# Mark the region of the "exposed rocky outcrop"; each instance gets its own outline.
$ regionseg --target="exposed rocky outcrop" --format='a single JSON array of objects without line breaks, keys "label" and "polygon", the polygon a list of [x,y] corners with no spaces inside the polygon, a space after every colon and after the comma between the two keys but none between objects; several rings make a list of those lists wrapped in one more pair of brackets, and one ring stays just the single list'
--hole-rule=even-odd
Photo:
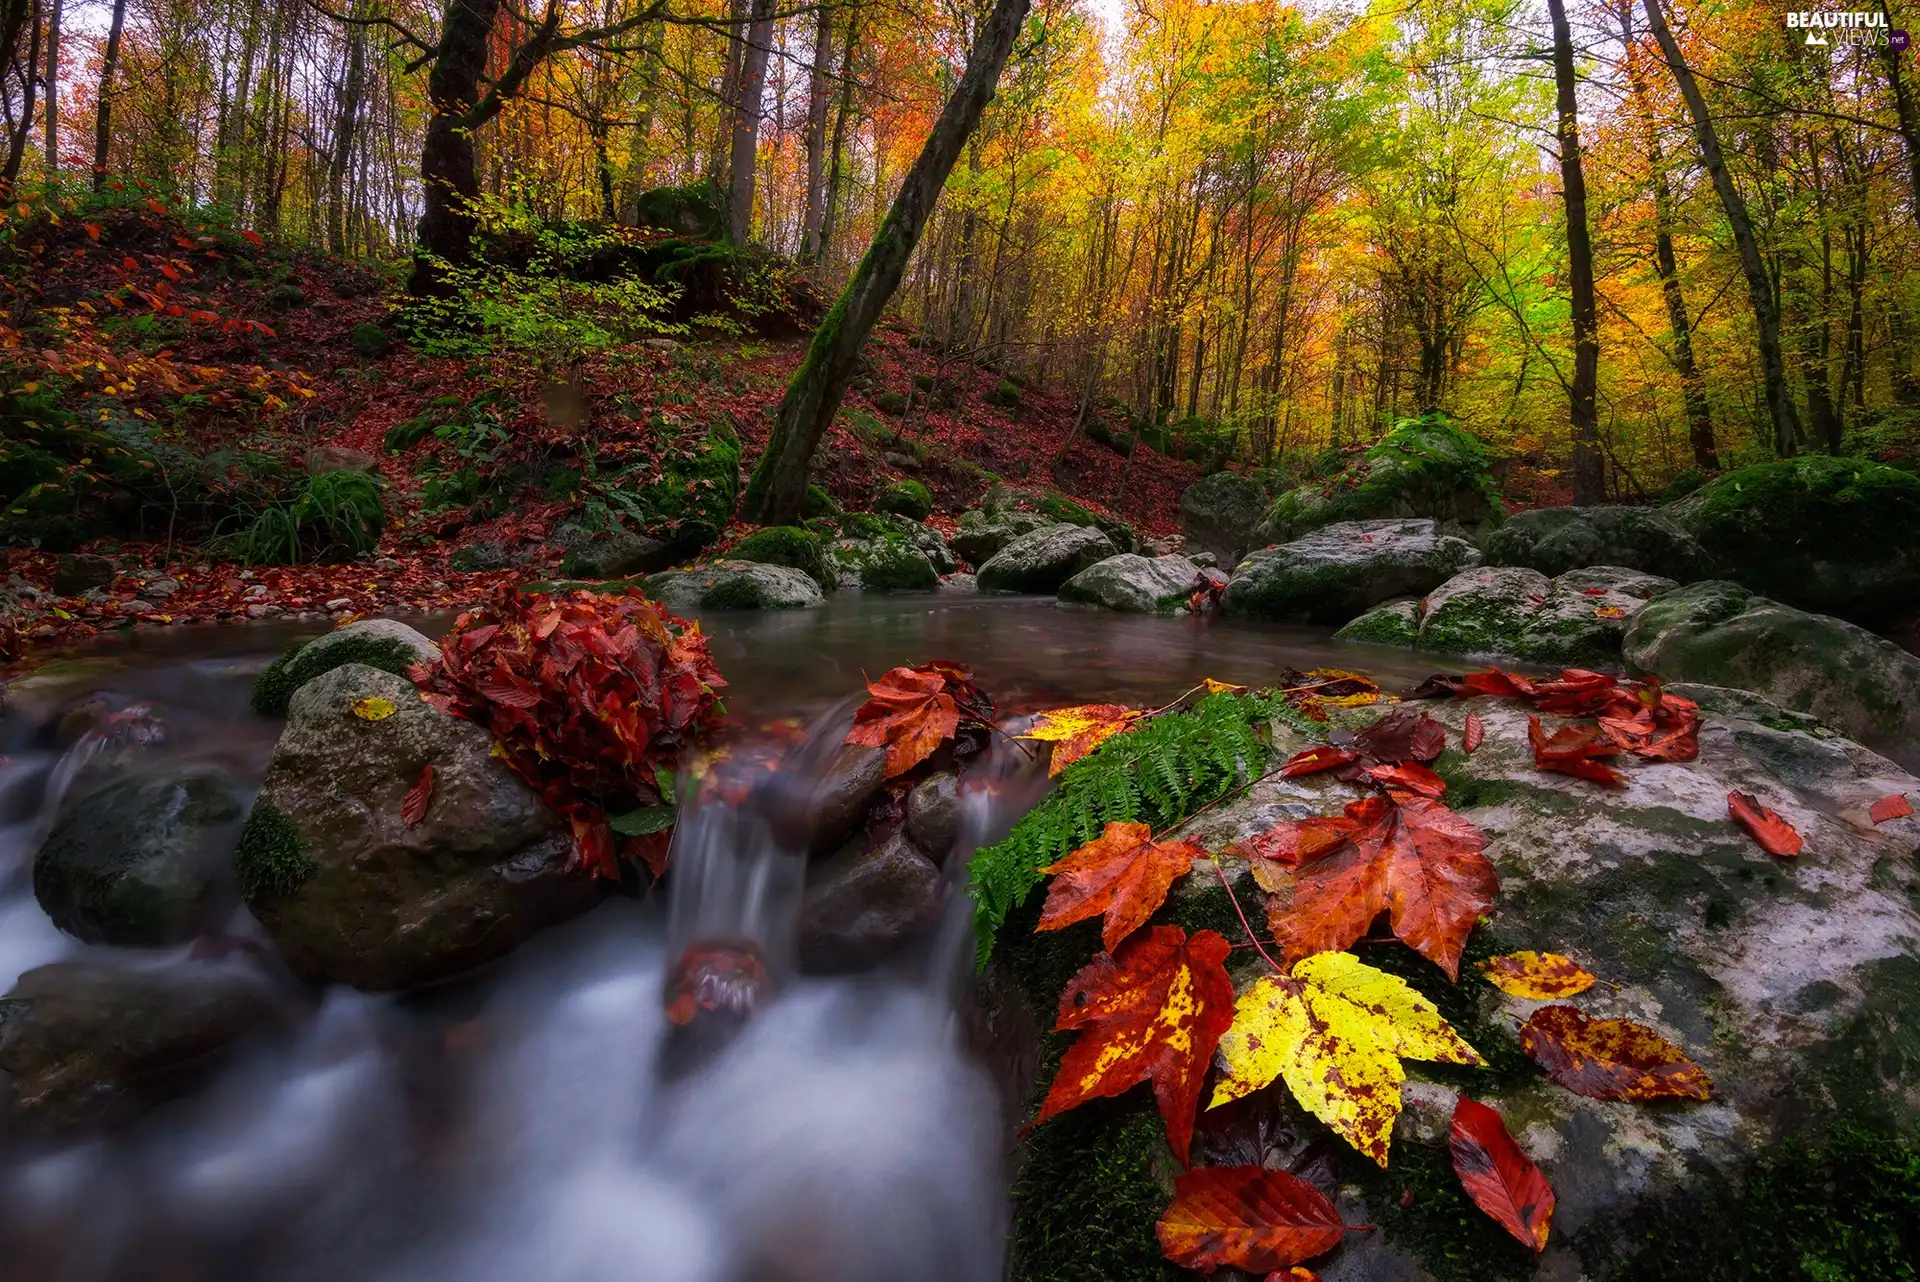
[{"label": "exposed rocky outcrop", "polygon": [[1079,572],[1059,587],[1058,598],[1066,603],[1096,606],[1123,612],[1167,614],[1184,606],[1196,583],[1200,570],[1186,557],[1174,555],[1148,557],[1133,553],[1125,553],[1101,561]]},{"label": "exposed rocky outcrop", "polygon": [[977,579],[981,591],[1036,593],[1055,593],[1067,580],[1091,566],[1116,555],[1116,547],[1100,530],[1087,526],[1058,524],[1044,527],[1014,539],[979,568]]},{"label": "exposed rocky outcrop", "polygon": [[1480,561],[1480,553],[1466,540],[1439,532],[1433,520],[1350,521],[1322,528],[1292,542],[1254,552],[1235,568],[1222,601],[1228,613],[1251,617],[1342,624],[1374,605],[1401,595],[1424,593]]}]

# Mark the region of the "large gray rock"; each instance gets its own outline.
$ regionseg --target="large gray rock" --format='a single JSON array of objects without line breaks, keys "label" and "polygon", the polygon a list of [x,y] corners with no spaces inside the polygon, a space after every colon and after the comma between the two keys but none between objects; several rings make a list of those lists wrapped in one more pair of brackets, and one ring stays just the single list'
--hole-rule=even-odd
[{"label": "large gray rock", "polygon": [[979,568],[977,579],[980,590],[1047,594],[1058,590],[1067,580],[1092,565],[1117,554],[1113,542],[1099,529],[1087,526],[1060,524],[1040,528],[1013,540]]},{"label": "large gray rock", "polygon": [[1128,552],[1093,564],[1066,581],[1057,592],[1062,602],[1099,606],[1117,611],[1143,613],[1169,613],[1185,605],[1198,577],[1198,568],[1184,556],[1169,555],[1151,558]]},{"label": "large gray rock", "polygon": [[105,556],[82,553],[66,553],[58,561],[52,586],[53,594],[60,597],[77,597],[90,589],[109,585],[116,576],[117,570],[113,562]]},{"label": "large gray rock", "polygon": [[603,537],[582,542],[567,551],[562,564],[562,573],[569,578],[588,580],[610,580],[665,570],[686,555],[684,550],[666,541],[646,535],[623,531],[615,531]]},{"label": "large gray rock", "polygon": [[1621,662],[1622,638],[1629,621],[1655,596],[1678,586],[1672,581],[1621,567],[1599,566],[1573,570],[1552,579],[1525,567],[1480,567],[1458,574],[1417,601],[1388,602],[1344,626],[1337,635],[1344,639],[1406,645],[1439,653],[1486,655],[1573,666],[1616,666]]},{"label": "large gray rock", "polygon": [[1735,583],[1710,580],[1661,597],[1635,618],[1625,637],[1624,655],[1631,669],[1658,673],[1662,678],[1754,690],[1794,712],[1806,713],[1855,740],[1887,754],[1911,769],[1920,769],[1920,658],[1845,620],[1805,612],[1755,594]]},{"label": "large gray rock", "polygon": [[818,584],[805,571],[786,566],[719,560],[694,567],[651,575],[645,582],[646,594],[674,609],[705,609],[728,610],[807,608],[824,604],[825,598]]},{"label": "large gray rock", "polygon": [[1343,624],[1375,604],[1397,596],[1424,593],[1480,562],[1480,552],[1462,538],[1441,534],[1432,519],[1348,521],[1323,527],[1290,543],[1253,552],[1235,569],[1222,600],[1226,612],[1249,617]]},{"label": "large gray rock", "polygon": [[1254,530],[1261,524],[1272,497],[1267,487],[1250,475],[1223,470],[1203,478],[1182,492],[1180,500],[1181,531],[1189,549],[1212,552],[1222,568],[1230,569],[1244,555],[1259,543]]},{"label": "large gray rock", "polygon": [[388,643],[411,650],[417,662],[430,666],[439,661],[440,651],[437,645],[411,626],[393,619],[369,618],[343,625],[308,641],[301,649],[302,666],[307,667],[334,666],[327,664],[327,656],[337,652],[346,652],[369,643]]},{"label": "large gray rock", "polygon": [[260,975],[238,955],[218,960],[156,962],[100,958],[55,963],[28,970],[0,1001],[0,1069],[8,1075],[12,1106],[20,1114],[53,1127],[129,1120],[147,1107],[197,1083],[240,1038],[280,1020],[289,1008]]},{"label": "large gray rock", "polygon": [[863,592],[931,591],[939,586],[939,573],[928,553],[913,539],[903,533],[891,533],[870,538],[837,540],[828,547],[826,556],[841,589]]},{"label": "large gray rock", "polygon": [[940,870],[901,832],[869,851],[861,838],[809,869],[800,922],[800,957],[803,968],[819,974],[866,968],[886,958],[911,939],[936,929],[942,912]]},{"label": "large gray rock", "polygon": [[200,932],[222,889],[232,905],[230,860],[244,810],[242,792],[224,772],[192,766],[120,778],[68,801],[33,863],[35,897],[57,927],[87,942],[129,946],[162,946],[184,942]]},{"label": "large gray rock", "polygon": [[[312,982],[339,982],[369,990],[401,989],[439,979],[497,959],[538,930],[590,907],[601,893],[591,878],[567,872],[572,843],[565,824],[493,753],[488,731],[425,704],[407,679],[352,663],[317,677],[299,689],[236,855],[236,867],[250,907],[274,937],[293,972]],[[426,816],[411,826],[401,818],[402,800],[430,764],[436,775]],[[353,704],[369,697],[389,700],[395,711],[376,721],[354,715]]]},{"label": "large gray rock", "polygon": [[1664,510],[1621,506],[1540,508],[1516,514],[1486,537],[1483,546],[1487,564],[1494,566],[1523,566],[1553,577],[1583,566],[1614,566],[1630,568],[1685,584],[1717,576],[1717,564],[1696,539]]},{"label": "large gray rock", "polygon": [[[1470,758],[1450,749],[1436,765],[1451,786],[1445,800],[1485,833],[1502,889],[1474,935],[1456,987],[1397,945],[1361,945],[1361,959],[1407,976],[1436,1000],[1493,1067],[1451,1070],[1411,1060],[1388,1170],[1376,1171],[1334,1141],[1346,1221],[1379,1225],[1312,1264],[1327,1279],[1673,1277],[1675,1272],[1620,1271],[1619,1260],[1649,1249],[1671,1255],[1685,1243],[1654,1242],[1636,1214],[1652,1206],[1675,1234],[1717,1212],[1709,1196],[1796,1132],[1816,1138],[1829,1120],[1900,1135],[1920,1123],[1920,1062],[1909,1031],[1920,1025],[1920,820],[1872,825],[1867,809],[1888,793],[1920,798],[1920,781],[1857,743],[1784,729],[1761,700],[1732,715],[1708,710],[1694,763],[1627,762],[1627,787],[1616,790],[1534,768],[1522,703],[1476,698],[1423,704],[1457,745],[1468,712],[1484,719],[1485,743]],[[1593,1101],[1549,1083],[1520,1053],[1513,1030],[1543,1003],[1502,994],[1478,975],[1471,958],[1523,948],[1567,953],[1603,982],[1568,1001],[1594,1017],[1623,1017],[1651,1026],[1704,1068],[1715,1085],[1712,1101],[1643,1103]],[[1441,1147],[1437,1168],[1422,1141],[1441,1144],[1459,1091],[1496,1108],[1558,1194],[1551,1242],[1541,1263],[1506,1255],[1500,1234],[1424,1191],[1409,1203],[1401,1190],[1452,1179]],[[1245,795],[1196,820],[1182,835],[1220,852],[1282,819],[1334,813],[1359,792],[1325,776],[1261,780]],[[1806,849],[1795,859],[1772,858],[1727,817],[1727,794],[1752,793],[1803,833]],[[1284,1165],[1328,1144],[1281,1089],[1259,1134],[1284,1137],[1268,1160]],[[1169,907],[1176,921],[1234,920],[1215,877],[1198,873],[1177,885]],[[1249,915],[1263,899],[1243,860],[1220,859]],[[1228,963],[1242,989],[1265,969],[1255,956]],[[1816,1184],[1788,1190],[1814,1207],[1833,1195]],[[1283,728],[1276,732],[1275,758],[1306,743]],[[1264,874],[1285,895],[1288,873],[1274,864]],[[1457,1271],[1478,1250],[1486,1271]]]},{"label": "large gray rock", "polygon": [[950,541],[952,552],[973,566],[982,566],[1009,543],[1021,536],[1054,524],[1053,519],[1037,512],[1013,509],[992,516],[979,508],[962,513],[958,530]]}]

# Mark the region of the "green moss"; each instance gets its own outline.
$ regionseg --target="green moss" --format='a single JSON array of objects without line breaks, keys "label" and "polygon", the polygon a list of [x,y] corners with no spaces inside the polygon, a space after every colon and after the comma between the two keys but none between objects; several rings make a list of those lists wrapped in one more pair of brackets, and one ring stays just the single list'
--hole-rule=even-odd
[{"label": "green moss", "polygon": [[841,507],[824,488],[817,484],[808,484],[803,509],[803,518],[807,519],[836,517],[842,512]]},{"label": "green moss", "polygon": [[1416,644],[1419,634],[1416,616],[1417,602],[1399,601],[1379,606],[1342,627],[1335,635],[1337,639],[1403,647],[1410,647]]},{"label": "green moss", "polygon": [[1270,538],[1282,542],[1334,522],[1402,516],[1421,516],[1468,525],[1496,525],[1504,514],[1482,444],[1445,414],[1437,412],[1399,422],[1379,442],[1329,480],[1286,492],[1268,511],[1265,526]]},{"label": "green moss", "polygon": [[905,394],[895,391],[885,391],[872,398],[872,403],[876,409],[885,414],[897,416],[905,413],[908,407],[908,398]]},{"label": "green moss", "polygon": [[[618,492],[620,509],[636,518],[648,536],[665,541],[681,555],[688,555],[714,542],[733,515],[739,498],[741,446],[730,415],[720,413],[698,434],[681,433],[668,443],[658,464],[619,475],[604,485]],[[671,431],[662,423],[657,430]]]},{"label": "green moss", "polygon": [[832,582],[819,539],[805,530],[788,526],[762,528],[748,536],[727,553],[729,559],[785,566],[802,570],[817,582],[831,588]]},{"label": "green moss", "polygon": [[269,803],[262,801],[255,805],[241,832],[234,856],[236,873],[242,890],[250,901],[269,896],[282,897],[294,894],[319,867],[307,854],[298,830],[290,818]]},{"label": "green moss", "polygon": [[1147,1091],[1135,1089],[1120,1099],[1093,1101],[1048,1122],[1026,1140],[1013,1190],[1014,1210],[1010,1276],[1018,1282],[1174,1282],[1189,1275],[1162,1259],[1153,1227],[1172,1199],[1173,1158],[1166,1148],[1163,1124]]},{"label": "green moss", "polygon": [[851,542],[837,543],[832,550],[832,557],[837,564],[858,574],[863,592],[931,591],[938,586],[938,575],[925,553],[906,535],[889,526],[885,533]]},{"label": "green moss", "polygon": [[916,480],[906,479],[890,485],[875,498],[874,506],[877,511],[896,514],[917,521],[924,520],[933,513],[933,499],[926,486]]},{"label": "green moss", "polygon": [[404,420],[389,428],[383,437],[382,448],[390,452],[403,452],[433,432],[435,426],[429,417],[423,415],[412,419]]},{"label": "green moss", "polygon": [[403,676],[419,658],[411,647],[390,638],[352,637],[316,647],[311,643],[297,644],[281,654],[257,677],[250,694],[250,702],[254,711],[262,715],[281,716],[286,714],[292,697],[299,687],[324,673],[349,663],[362,664]]},{"label": "green moss", "polygon": [[724,576],[701,594],[699,601],[702,608],[718,610],[754,610],[764,608],[766,600],[760,584],[748,574]]},{"label": "green moss", "polygon": [[1023,396],[1020,387],[1009,379],[1002,378],[994,388],[987,392],[983,398],[987,403],[1007,409],[1017,408]]},{"label": "green moss", "polygon": [[391,341],[385,330],[373,323],[360,323],[350,331],[349,341],[355,352],[364,359],[377,359],[385,356],[390,349]]}]

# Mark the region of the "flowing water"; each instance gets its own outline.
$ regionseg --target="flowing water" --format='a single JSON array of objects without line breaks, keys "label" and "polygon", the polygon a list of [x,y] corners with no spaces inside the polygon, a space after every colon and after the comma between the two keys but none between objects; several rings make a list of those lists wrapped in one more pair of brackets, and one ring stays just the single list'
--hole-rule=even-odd
[{"label": "flowing water", "polygon": [[[402,997],[284,988],[294,1017],[223,1065],[211,1082],[111,1133],[55,1138],[0,1121],[0,1273],[11,1282],[332,1282],[884,1282],[988,1282],[1001,1276],[1009,1128],[995,1081],[965,1050],[959,1014],[968,975],[967,905],[957,894],[935,945],[871,975],[829,980],[796,976],[789,960],[803,857],[780,848],[756,801],[689,812],[676,830],[672,903],[613,899],[476,977]],[[1289,668],[1362,667],[1387,681],[1422,675],[1410,656],[1332,642],[1323,632],[1065,611],[1048,602],[942,596],[837,602],[814,612],[706,618],[733,715],[748,723],[833,723],[864,674],[938,657],[964,661],[1003,706],[1165,701],[1206,676],[1255,685]],[[0,992],[35,965],[90,957],[138,967],[264,967],[265,936],[235,902],[230,923],[193,949],[131,950],[85,946],[56,931],[32,895],[32,861],[76,772],[130,739],[148,756],[207,765],[257,789],[278,728],[245,707],[250,677],[301,631],[256,626],[139,633],[111,640],[16,691],[0,735]],[[682,1035],[662,1015],[667,962],[693,940],[741,939],[764,957],[768,981],[733,1035],[676,1056]],[[962,850],[998,836],[1037,792],[1014,766],[986,762],[964,797]]]}]

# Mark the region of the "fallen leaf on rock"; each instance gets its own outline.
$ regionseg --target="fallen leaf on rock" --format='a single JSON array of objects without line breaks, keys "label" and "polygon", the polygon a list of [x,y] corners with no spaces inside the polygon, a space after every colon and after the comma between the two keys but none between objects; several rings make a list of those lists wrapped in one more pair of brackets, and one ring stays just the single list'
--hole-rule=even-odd
[{"label": "fallen leaf on rock", "polygon": [[1104,913],[1103,944],[1109,954],[1160,907],[1174,881],[1188,872],[1194,859],[1208,857],[1204,849],[1188,841],[1153,842],[1149,825],[1137,823],[1108,823],[1101,836],[1071,852],[1066,858],[1041,870],[1054,876],[1036,931],[1054,931]]},{"label": "fallen leaf on rock", "polygon": [[1357,761],[1359,755],[1351,749],[1335,745],[1321,745],[1294,753],[1282,766],[1280,775],[1288,779],[1335,769]]},{"label": "fallen leaf on rock", "polygon": [[1895,793],[1882,798],[1874,803],[1869,812],[1871,821],[1876,825],[1897,819],[1912,816],[1915,810],[1903,794]]},{"label": "fallen leaf on rock", "polygon": [[1183,1165],[1187,1163],[1199,1090],[1217,1044],[1233,1020],[1234,989],[1223,965],[1231,950],[1225,938],[1210,930],[1196,930],[1190,938],[1180,926],[1160,925],[1126,939],[1117,952],[1099,954],[1071,980],[1061,995],[1056,1031],[1081,1030],[1081,1034],[1065,1052],[1035,1125],[1092,1099],[1115,1096],[1142,1082],[1151,1081],[1172,1151]]},{"label": "fallen leaf on rock", "polygon": [[1555,1202],[1554,1192],[1536,1165],[1522,1152],[1496,1110],[1462,1095],[1458,1100],[1452,1119],[1449,1142],[1450,1155],[1459,1180],[1476,1205],[1536,1254],[1546,1249]]},{"label": "fallen leaf on rock", "polygon": [[1069,765],[1087,755],[1107,739],[1132,727],[1143,715],[1140,710],[1113,704],[1095,704],[1056,709],[1041,714],[1033,727],[1019,737],[1056,743],[1049,765],[1049,776],[1057,775]]},{"label": "fallen leaf on rock", "polygon": [[1357,830],[1357,822],[1345,815],[1281,821],[1268,830],[1237,843],[1233,850],[1242,857],[1270,860],[1291,867],[1329,851]]},{"label": "fallen leaf on rock", "polygon": [[1594,1019],[1572,1006],[1556,1005],[1539,1008],[1519,1031],[1521,1047],[1555,1083],[1576,1094],[1601,1100],[1638,1101],[1674,1097],[1708,1100],[1714,1091],[1707,1074],[1677,1047],[1646,1026],[1625,1019]]},{"label": "fallen leaf on rock", "polygon": [[1400,788],[1429,797],[1436,798],[1443,796],[1448,788],[1443,779],[1431,770],[1417,762],[1409,762],[1404,764],[1391,766],[1379,765],[1366,767],[1366,773],[1373,779],[1390,788]]},{"label": "fallen leaf on rock", "polygon": [[1446,740],[1445,726],[1423,711],[1397,708],[1354,736],[1354,747],[1363,756],[1376,763],[1394,765],[1410,761],[1429,762],[1437,758],[1445,748]]},{"label": "fallen leaf on rock", "polygon": [[1298,962],[1288,976],[1264,975],[1239,997],[1232,1024],[1219,1043],[1225,1071],[1208,1107],[1216,1107],[1283,1079],[1299,1103],[1364,1154],[1386,1167],[1394,1120],[1401,1108],[1402,1058],[1468,1065],[1485,1063],[1428,1001],[1402,979],[1368,966],[1345,952],[1323,952]]},{"label": "fallen leaf on rock", "polygon": [[381,721],[391,716],[397,711],[395,703],[383,697],[374,696],[359,699],[352,702],[350,710],[354,716],[367,721]]},{"label": "fallen leaf on rock", "polygon": [[1275,1271],[1268,1274],[1262,1282],[1321,1282],[1319,1275],[1303,1267],[1295,1266],[1282,1271]]},{"label": "fallen leaf on rock", "polygon": [[960,709],[947,688],[947,678],[942,674],[898,666],[868,684],[870,698],[857,709],[846,743],[886,749],[884,775],[889,779],[905,772],[926,758],[957,731]]},{"label": "fallen leaf on rock", "polygon": [[1599,759],[1619,754],[1621,750],[1617,744],[1602,740],[1591,726],[1560,726],[1550,736],[1545,732],[1539,717],[1529,714],[1529,737],[1537,768],[1595,781],[1614,788],[1625,788],[1626,777]]},{"label": "fallen leaf on rock", "polygon": [[1462,737],[1462,747],[1465,754],[1470,755],[1474,753],[1484,740],[1485,730],[1483,721],[1475,713],[1467,713],[1465,720]]},{"label": "fallen leaf on rock", "polygon": [[1185,1269],[1210,1272],[1229,1267],[1256,1273],[1289,1269],[1294,1263],[1325,1253],[1339,1243],[1347,1229],[1333,1203],[1313,1185],[1288,1172],[1257,1166],[1201,1167],[1175,1177],[1175,1198],[1155,1227],[1164,1257]]},{"label": "fallen leaf on rock", "polygon": [[1455,978],[1466,938],[1478,916],[1491,906],[1500,886],[1496,872],[1482,852],[1487,838],[1472,823],[1432,798],[1398,792],[1348,803],[1344,816],[1354,827],[1347,840],[1302,864],[1295,876],[1291,905],[1270,915],[1271,929],[1291,960],[1350,947],[1382,910],[1388,911],[1394,934]]},{"label": "fallen leaf on rock", "polygon": [[1791,824],[1775,812],[1765,807],[1752,795],[1735,791],[1728,794],[1728,813],[1767,853],[1781,857],[1797,856],[1803,848],[1802,837]]},{"label": "fallen leaf on rock", "polygon": [[1594,608],[1593,613],[1596,617],[1610,619],[1625,618],[1628,612],[1625,607],[1613,606],[1603,606]]},{"label": "fallen leaf on rock", "polygon": [[1595,976],[1564,955],[1526,950],[1485,959],[1478,965],[1482,975],[1495,987],[1508,994],[1532,1000],[1553,1000],[1572,996],[1591,988],[1597,981]]},{"label": "fallen leaf on rock", "polygon": [[429,762],[423,768],[416,782],[405,795],[400,812],[404,823],[409,826],[415,825],[423,819],[430,805],[435,785],[435,767]]}]

